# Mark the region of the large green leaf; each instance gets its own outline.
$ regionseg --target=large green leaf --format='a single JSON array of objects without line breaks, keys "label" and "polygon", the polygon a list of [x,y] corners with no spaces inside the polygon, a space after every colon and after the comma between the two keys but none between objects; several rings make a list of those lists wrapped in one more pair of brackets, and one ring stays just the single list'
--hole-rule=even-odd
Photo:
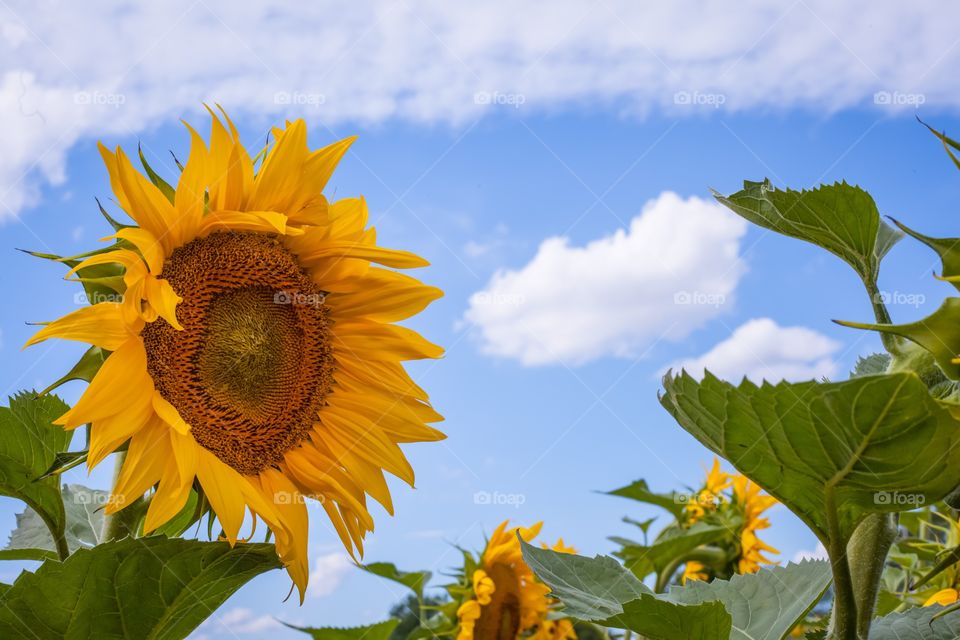
[{"label": "large green leaf", "polygon": [[65,513],[60,491],[60,477],[40,479],[55,461],[57,454],[67,449],[73,433],[51,423],[70,408],[61,400],[52,394],[38,397],[32,392],[22,392],[10,398],[9,407],[0,407],[0,495],[10,496],[22,500],[38,514],[54,535],[61,536],[65,526]]},{"label": "large green leaf", "polygon": [[313,628],[309,627],[300,627],[284,623],[289,627],[303,632],[318,640],[388,640],[400,621],[396,619],[390,619],[379,623],[363,626],[346,628],[328,627]]},{"label": "large green leaf", "polygon": [[872,283],[876,281],[881,259],[900,238],[900,234],[881,220],[875,202],[867,192],[844,182],[801,191],[775,189],[768,179],[762,182],[745,181],[741,191],[725,197],[718,193],[714,194],[718,201],[754,224],[818,245],[843,259],[866,281]]},{"label": "large green leaf", "polygon": [[623,604],[623,612],[603,621],[598,621],[604,626],[612,626],[632,630],[647,640],[726,640],[731,639],[732,625],[731,617],[720,602],[707,602],[695,605],[681,605],[647,594]]},{"label": "large green leaf", "polygon": [[399,570],[394,564],[385,562],[378,562],[365,565],[361,565],[363,569],[373,574],[389,579],[405,586],[413,591],[421,601],[423,598],[423,591],[426,584],[430,579],[432,575],[430,571],[417,571],[409,572]]},{"label": "large green leaf", "polygon": [[[66,538],[70,552],[100,544],[104,519],[104,507],[109,499],[111,492],[91,489],[79,484],[63,485],[62,495],[66,516]],[[53,551],[56,549],[54,541],[44,522],[33,509],[29,508],[16,516],[17,525],[11,535],[6,550],[23,549],[44,549]]]},{"label": "large green leaf", "polygon": [[669,600],[683,604],[697,604],[710,601],[721,601],[733,620],[732,640],[782,640],[800,622],[822,597],[833,579],[829,562],[807,560],[800,563],[761,569],[758,573],[749,575],[735,575],[729,581],[715,580],[710,582],[688,581],[684,587],[673,587],[665,597]]},{"label": "large green leaf", "polygon": [[684,494],[673,492],[666,494],[652,492],[644,479],[635,481],[631,484],[609,492],[608,495],[618,496],[661,507],[679,519],[683,514],[685,505]]},{"label": "large green leaf", "polygon": [[690,638],[701,638],[705,640],[725,640],[729,637],[730,617],[720,603],[706,603],[694,605],[682,605],[657,597],[632,573],[612,558],[603,556],[592,558],[537,548],[521,540],[524,559],[539,578],[552,589],[552,593],[564,604],[563,615],[607,626],[630,629],[652,640],[686,640]]},{"label": "large green leaf", "polygon": [[936,606],[913,608],[901,613],[893,613],[873,621],[868,640],[955,640],[960,637],[960,612],[954,611],[940,617],[935,617],[944,611],[944,607]]},{"label": "large green leaf", "polygon": [[0,594],[0,637],[11,638],[90,640],[172,640],[184,638],[240,587],[253,577],[281,566],[274,547],[268,544],[239,544],[232,548],[225,542],[202,542],[157,536],[106,543],[91,549],[81,549],[62,562],[45,562],[35,573],[23,572],[10,587]]},{"label": "large green leaf", "polygon": [[686,586],[673,588],[666,594],[654,594],[623,566],[608,557],[589,558],[542,549],[523,543],[522,548],[525,560],[537,575],[565,605],[564,615],[601,624],[631,629],[649,638],[717,638],[739,640],[782,640],[821,598],[831,581],[831,569],[826,561],[810,561],[762,570],[756,574],[735,576],[731,581],[691,582]]},{"label": "large green leaf", "polygon": [[661,402],[683,428],[795,512],[826,545],[846,543],[858,523],[870,512],[902,511],[939,500],[960,482],[960,424],[931,397],[917,375],[910,373],[862,377],[835,383],[802,382],[756,385],[746,380],[737,387],[707,374],[701,383],[683,373],[665,376]]}]

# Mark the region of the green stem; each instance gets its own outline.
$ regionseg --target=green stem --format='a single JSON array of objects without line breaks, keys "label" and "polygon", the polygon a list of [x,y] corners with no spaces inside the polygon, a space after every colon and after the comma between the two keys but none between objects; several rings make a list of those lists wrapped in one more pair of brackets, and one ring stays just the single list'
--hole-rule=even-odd
[{"label": "green stem", "polygon": [[869,515],[856,529],[847,546],[847,552],[853,572],[852,579],[857,611],[857,633],[860,638],[867,638],[873,617],[887,555],[891,546],[897,537],[899,516],[895,513],[889,514],[875,513]]},{"label": "green stem", "polygon": [[834,600],[828,636],[828,640],[857,640],[857,616],[856,601],[847,553],[847,548],[841,535],[835,507],[835,498],[832,490],[828,490],[826,497],[826,511],[829,539],[828,554],[830,559],[834,582]]},{"label": "green stem", "polygon": [[[875,281],[864,279],[863,283],[869,295],[876,320],[878,324],[892,324],[892,319],[884,303],[878,287]],[[886,351],[893,356],[898,356],[901,352],[899,339],[894,335],[884,332],[880,332],[881,341]]]},{"label": "green stem", "polygon": [[[105,514],[100,537],[100,542],[107,542],[122,539],[129,531],[123,517],[121,517],[122,510],[111,514]],[[115,464],[113,477],[113,481],[110,487],[116,487],[126,453],[122,451],[115,454]],[[125,505],[130,509],[134,505]]]}]

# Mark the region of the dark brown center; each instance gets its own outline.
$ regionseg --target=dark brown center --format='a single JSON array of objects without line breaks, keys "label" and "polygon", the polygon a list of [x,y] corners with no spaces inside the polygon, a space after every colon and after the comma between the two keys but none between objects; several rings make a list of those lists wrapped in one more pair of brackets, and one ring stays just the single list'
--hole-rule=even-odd
[{"label": "dark brown center", "polygon": [[239,472],[250,476],[282,461],[285,452],[300,443],[319,420],[318,413],[331,389],[334,365],[330,342],[329,313],[322,290],[313,282],[279,240],[266,234],[222,232],[195,240],[175,250],[167,260],[160,277],[166,279],[183,300],[177,307],[177,318],[184,330],[178,331],[161,318],[147,324],[141,333],[147,353],[148,370],[159,393],[179,411],[197,442]]}]

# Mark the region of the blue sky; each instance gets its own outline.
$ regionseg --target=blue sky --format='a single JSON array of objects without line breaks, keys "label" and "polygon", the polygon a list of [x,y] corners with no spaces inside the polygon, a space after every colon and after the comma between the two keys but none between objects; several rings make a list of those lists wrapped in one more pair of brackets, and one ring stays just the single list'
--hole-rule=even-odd
[{"label": "blue sky", "polygon": [[[630,533],[620,516],[648,517],[656,512],[599,493],[643,477],[662,491],[698,483],[710,458],[657,404],[660,373],[675,363],[704,364],[732,378],[843,376],[859,356],[880,349],[876,337],[835,326],[830,318],[870,319],[870,306],[852,271],[837,259],[811,246],[745,226],[710,202],[710,187],[729,194],[746,178],[799,188],[844,179],[870,190],[882,211],[932,235],[952,235],[957,173],[915,114],[950,133],[960,130],[956,96],[938,78],[956,53],[939,25],[919,18],[914,31],[930,36],[923,47],[909,38],[910,63],[890,59],[878,42],[905,29],[895,7],[878,10],[870,29],[842,31],[842,10],[799,2],[788,11],[741,8],[751,37],[737,45],[722,38],[671,48],[641,16],[618,5],[602,6],[622,19],[601,21],[566,7],[525,40],[515,33],[490,37],[484,15],[465,16],[400,8],[406,30],[374,24],[396,41],[368,60],[346,41],[315,54],[338,72],[317,78],[304,71],[291,84],[287,50],[306,37],[295,24],[278,51],[238,51],[262,62],[232,67],[228,56],[197,68],[136,43],[130,26],[151,21],[133,9],[101,16],[117,28],[117,50],[134,57],[133,72],[116,77],[115,56],[94,67],[61,68],[104,52],[56,39],[59,27],[21,7],[0,11],[0,33],[14,57],[0,69],[0,109],[12,109],[14,149],[0,165],[5,212],[0,218],[0,281],[8,302],[0,310],[0,391],[44,386],[66,370],[81,350],[74,344],[46,344],[20,351],[31,330],[24,322],[52,319],[73,308],[75,291],[56,266],[14,251],[17,247],[68,254],[86,250],[108,231],[92,199],[111,195],[94,141],[134,149],[139,141],[156,167],[174,175],[168,149],[185,158],[187,137],[178,117],[206,127],[199,102],[217,99],[234,115],[249,146],[259,146],[270,124],[285,116],[305,117],[314,147],[354,133],[361,135],[328,186],[328,196],[366,196],[381,244],[418,252],[433,263],[418,275],[447,294],[409,324],[448,349],[445,359],[409,367],[446,418],[444,443],[407,446],[419,487],[394,484],[396,518],[379,511],[365,559],[394,561],[404,568],[443,571],[457,563],[455,544],[475,549],[501,520],[544,521],[546,538],[561,536],[584,553],[610,552],[609,535]],[[290,582],[281,571],[260,577],[236,594],[196,636],[212,638],[300,637],[272,626],[273,618],[319,626],[373,623],[402,595],[398,588],[351,569],[319,508],[311,513],[315,589],[303,607],[283,600]],[[894,320],[917,319],[934,309],[950,289],[931,278],[937,262],[927,249],[904,240],[885,262],[880,288],[892,295]],[[183,7],[185,29],[258,43],[248,24],[225,9],[199,3]],[[787,561],[816,543],[783,507],[776,507],[767,537]],[[477,22],[477,38],[514,52],[536,70],[532,79],[508,61],[457,55],[482,49],[460,22]],[[562,52],[580,46],[586,68],[613,70],[609,84],[582,72]],[[107,487],[109,469],[71,473],[69,481]],[[0,531],[10,531],[19,503],[0,498]],[[445,54],[433,57],[416,34],[426,24]],[[477,492],[509,496],[520,505],[477,505]],[[693,29],[668,12],[649,16],[664,29]],[[363,34],[362,13],[341,16],[343,32]],[[729,81],[712,79],[700,66],[738,68]],[[675,294],[714,296],[708,304],[676,304]],[[374,63],[396,58],[391,74],[376,72]],[[20,566],[0,566],[0,580],[12,580]],[[259,16],[268,22],[291,18],[278,9]],[[405,83],[388,79],[407,67],[416,71]],[[74,402],[83,388],[72,383],[62,394]],[[666,268],[657,249],[682,257]],[[50,95],[73,96],[69,112]],[[801,46],[792,31],[817,35]],[[618,63],[637,58],[636,75]],[[352,64],[370,77],[338,71]],[[583,40],[561,37],[585,29]]]}]

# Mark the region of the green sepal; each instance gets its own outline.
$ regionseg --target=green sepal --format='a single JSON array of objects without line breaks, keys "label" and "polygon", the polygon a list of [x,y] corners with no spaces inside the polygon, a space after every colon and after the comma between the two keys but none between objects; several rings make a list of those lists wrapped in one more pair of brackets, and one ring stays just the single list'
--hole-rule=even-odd
[{"label": "green sepal", "polygon": [[85,352],[78,361],[66,374],[38,393],[39,397],[47,394],[69,381],[80,380],[90,383],[110,353],[99,347],[92,346]]},{"label": "green sepal", "polygon": [[950,283],[960,291],[960,238],[938,238],[924,235],[913,230],[895,219],[891,218],[895,225],[907,234],[926,245],[939,255],[942,265],[942,269],[939,278]]},{"label": "green sepal", "polygon": [[138,154],[141,162],[150,180],[161,192],[168,200],[172,205],[175,200],[175,189],[159,175],[153,169],[148,163],[142,150],[142,146],[138,143]]}]

